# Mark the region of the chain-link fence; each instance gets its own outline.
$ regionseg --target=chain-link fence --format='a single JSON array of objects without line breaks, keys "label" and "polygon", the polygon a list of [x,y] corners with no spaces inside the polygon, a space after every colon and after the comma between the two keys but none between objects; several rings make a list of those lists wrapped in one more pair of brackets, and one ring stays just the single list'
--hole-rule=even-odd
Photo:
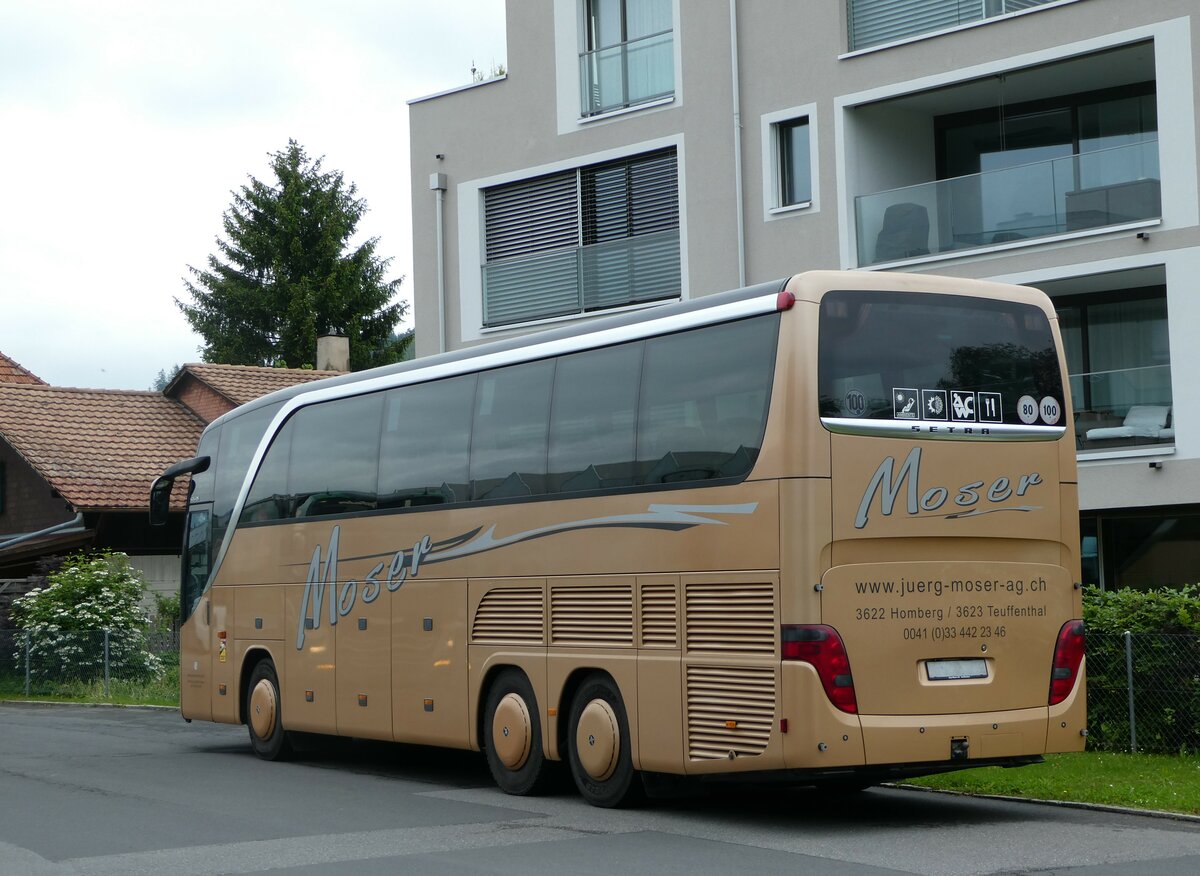
[{"label": "chain-link fence", "polygon": [[1200,752],[1200,635],[1137,633],[1114,634],[1089,632],[1087,639],[1087,667],[1089,747],[1094,749],[1167,753]]},{"label": "chain-link fence", "polygon": [[[1089,632],[1087,645],[1089,749],[1167,753],[1200,752],[1200,635],[1135,633],[1113,634]],[[172,677],[178,663],[179,633],[171,630],[143,630],[123,633],[98,631],[54,634],[35,639],[16,629],[0,631],[0,692],[10,695],[86,697],[109,697],[115,688],[133,685],[159,684],[167,695],[177,683]]]},{"label": "chain-link fence", "polygon": [[170,630],[98,631],[57,631],[31,634],[18,630],[0,630],[0,691],[8,695],[110,698],[115,688],[160,684],[165,674],[177,663],[178,633]]}]

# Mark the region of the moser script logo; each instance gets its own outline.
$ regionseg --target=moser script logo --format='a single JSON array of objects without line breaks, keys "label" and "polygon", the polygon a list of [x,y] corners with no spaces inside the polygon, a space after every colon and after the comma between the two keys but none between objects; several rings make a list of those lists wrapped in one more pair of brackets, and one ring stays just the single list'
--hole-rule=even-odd
[{"label": "moser script logo", "polygon": [[1023,497],[1030,488],[1043,483],[1041,475],[1036,472],[1020,475],[1014,488],[1013,483],[1007,476],[996,477],[985,490],[985,481],[974,481],[958,487],[954,499],[954,504],[965,510],[936,514],[951,497],[951,487],[938,485],[929,487],[922,492],[920,481],[921,447],[912,450],[896,473],[894,457],[886,457],[876,470],[861,499],[854,523],[856,529],[864,529],[868,522],[870,510],[878,494],[882,516],[890,516],[902,489],[905,489],[907,514],[915,517],[957,519],[1004,511],[1028,512],[1040,510],[1042,506],[1012,505],[996,508],[976,507],[981,500],[996,504],[1005,502],[1013,496]]},{"label": "moser script logo", "polygon": [[723,517],[752,515],[758,503],[727,505],[683,505],[654,503],[642,512],[559,522],[507,535],[498,535],[495,523],[486,529],[482,527],[436,542],[428,534],[417,540],[412,546],[380,554],[344,558],[345,562],[377,561],[362,580],[344,580],[338,575],[340,526],[333,526],[327,549],[318,543],[311,554],[298,619],[295,643],[296,650],[303,650],[307,631],[321,628],[323,607],[330,627],[351,612],[358,601],[369,605],[385,593],[394,593],[427,566],[503,548],[532,540],[583,530],[622,528],[677,532],[701,526],[728,526]]}]

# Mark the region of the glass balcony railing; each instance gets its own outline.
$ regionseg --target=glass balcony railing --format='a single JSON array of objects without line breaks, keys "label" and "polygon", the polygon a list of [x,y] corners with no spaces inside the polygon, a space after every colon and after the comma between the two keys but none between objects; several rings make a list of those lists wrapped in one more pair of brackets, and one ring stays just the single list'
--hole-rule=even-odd
[{"label": "glass balcony railing", "polygon": [[849,0],[847,7],[849,22],[850,50],[861,49],[1010,13],[1042,5],[1053,0]]},{"label": "glass balcony railing", "polygon": [[681,289],[679,231],[671,230],[496,262],[483,266],[484,326],[492,327],[583,313],[632,304],[680,297]]},{"label": "glass balcony railing", "polygon": [[590,116],[670,96],[674,93],[674,67],[673,32],[669,30],[598,50],[582,53],[580,59],[581,115]]},{"label": "glass balcony railing", "polygon": [[987,246],[1157,218],[1162,216],[1157,139],[855,197],[858,261],[860,266]]},{"label": "glass balcony railing", "polygon": [[1081,450],[1098,450],[1147,445],[1174,444],[1175,434],[1173,414],[1170,365],[1155,365],[1123,369],[1074,374],[1069,376],[1074,407],[1077,447]]}]

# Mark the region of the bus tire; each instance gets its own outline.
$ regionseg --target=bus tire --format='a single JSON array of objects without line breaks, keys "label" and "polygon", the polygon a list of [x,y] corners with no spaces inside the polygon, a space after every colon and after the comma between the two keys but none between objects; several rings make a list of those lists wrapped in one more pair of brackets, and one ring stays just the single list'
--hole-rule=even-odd
[{"label": "bus tire", "polygon": [[537,701],[532,686],[524,673],[516,669],[505,669],[495,680],[489,688],[484,715],[485,752],[492,775],[499,788],[509,795],[527,796],[539,793],[545,788],[547,773]]},{"label": "bus tire", "polygon": [[621,807],[641,799],[642,785],[632,765],[629,726],[621,695],[615,684],[606,676],[598,675],[585,680],[572,702],[568,727],[568,758],[573,779],[582,797],[592,805],[605,808]]},{"label": "bus tire", "polygon": [[273,761],[287,759],[293,752],[288,732],[283,728],[280,691],[276,671],[269,657],[258,661],[251,674],[246,692],[245,715],[253,750],[260,758]]}]

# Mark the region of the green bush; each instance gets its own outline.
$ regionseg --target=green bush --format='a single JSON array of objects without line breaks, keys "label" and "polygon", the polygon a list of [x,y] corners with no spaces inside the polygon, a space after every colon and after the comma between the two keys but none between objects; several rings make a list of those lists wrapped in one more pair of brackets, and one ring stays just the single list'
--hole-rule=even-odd
[{"label": "green bush", "polygon": [[155,629],[166,631],[175,629],[179,626],[181,613],[180,608],[180,593],[162,594],[155,591],[152,595],[155,603],[154,620]]},{"label": "green bush", "polygon": [[[108,664],[110,678],[147,681],[156,678],[162,673],[162,661],[146,649],[146,630],[150,619],[140,605],[146,586],[139,572],[131,567],[126,554],[101,552],[72,555],[47,576],[47,586],[36,588],[13,602],[12,617],[17,628],[28,636],[30,676],[42,680],[90,680],[104,676],[104,631],[108,631]],[[24,636],[16,637],[21,653],[14,656],[23,661]]]},{"label": "green bush", "polygon": [[1142,591],[1127,588],[1107,592],[1090,586],[1084,590],[1084,619],[1090,632],[1105,633],[1122,633],[1127,630],[1136,633],[1200,633],[1200,585],[1189,585],[1179,589],[1161,588]]},{"label": "green bush", "polygon": [[[1129,674],[1132,670],[1132,692],[1139,750],[1164,752],[1200,752],[1200,587],[1193,585],[1178,589],[1100,591],[1090,588],[1084,591],[1084,618],[1088,628],[1087,659],[1090,748],[1124,749],[1130,745]],[[1131,632],[1128,643],[1123,633]]]}]

